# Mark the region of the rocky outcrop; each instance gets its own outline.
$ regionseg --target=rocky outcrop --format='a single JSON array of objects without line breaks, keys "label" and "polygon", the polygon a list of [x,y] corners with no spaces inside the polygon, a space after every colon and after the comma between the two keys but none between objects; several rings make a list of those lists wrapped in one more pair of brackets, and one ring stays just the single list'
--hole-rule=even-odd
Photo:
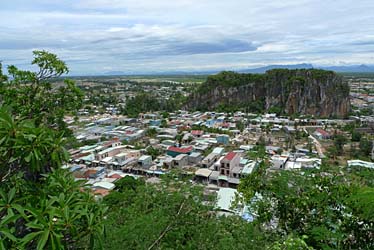
[{"label": "rocky outcrop", "polygon": [[225,72],[209,77],[190,97],[186,106],[187,109],[212,110],[222,107],[232,107],[252,111],[254,109],[266,111],[279,110],[283,113],[289,115],[296,114],[313,115],[317,117],[344,117],[348,116],[350,110],[349,91],[349,87],[347,83],[343,82],[342,78],[333,72],[313,69],[300,69],[296,70],[280,69],[269,70],[263,75],[255,74],[240,74],[232,72]]}]

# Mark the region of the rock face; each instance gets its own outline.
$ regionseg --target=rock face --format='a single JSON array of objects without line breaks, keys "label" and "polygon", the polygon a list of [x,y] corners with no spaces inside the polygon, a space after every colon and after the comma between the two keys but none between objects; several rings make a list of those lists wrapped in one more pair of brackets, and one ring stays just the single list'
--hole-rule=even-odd
[{"label": "rock face", "polygon": [[253,109],[268,111],[277,110],[287,115],[297,114],[312,115],[318,117],[344,117],[348,116],[350,110],[349,91],[349,87],[347,83],[343,82],[341,77],[331,71],[318,70],[314,69],[299,69],[295,70],[281,69],[273,69],[261,75],[257,74],[240,74],[232,72],[223,72],[208,78],[190,97],[186,106],[187,109],[207,110],[212,110],[222,107],[231,107],[253,111]]}]

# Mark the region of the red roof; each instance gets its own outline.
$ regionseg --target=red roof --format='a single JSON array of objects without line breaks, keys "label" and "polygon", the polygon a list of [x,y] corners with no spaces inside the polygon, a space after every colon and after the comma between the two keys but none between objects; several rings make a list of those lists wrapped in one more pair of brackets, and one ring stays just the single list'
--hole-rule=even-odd
[{"label": "red roof", "polygon": [[92,154],[89,152],[85,152],[87,153],[79,153],[72,156],[73,159],[79,159],[79,158]]},{"label": "red roof", "polygon": [[204,132],[205,131],[199,130],[192,130],[191,133],[193,135],[202,135]]},{"label": "red roof", "polygon": [[109,177],[110,178],[120,179],[123,177],[118,174],[114,174]]},{"label": "red roof", "polygon": [[177,120],[174,120],[169,123],[172,125],[177,125],[181,124],[181,121]]},{"label": "red roof", "polygon": [[185,154],[191,152],[193,148],[192,146],[182,148],[171,146],[168,149],[168,151],[179,152],[177,153]]},{"label": "red roof", "polygon": [[104,189],[97,189],[92,192],[96,195],[98,195],[105,196],[109,194],[109,191]]},{"label": "red roof", "polygon": [[185,130],[189,130],[190,127],[188,126],[182,126],[178,127],[178,130],[181,131]]},{"label": "red roof", "polygon": [[317,128],[316,131],[322,135],[325,136],[330,136],[330,134],[324,130],[320,128]]},{"label": "red roof", "polygon": [[106,147],[111,145],[117,142],[119,142],[119,138],[113,138],[113,140],[104,142],[103,146]]},{"label": "red roof", "polygon": [[225,160],[231,161],[236,155],[236,153],[235,152],[231,152],[227,154],[224,159]]}]

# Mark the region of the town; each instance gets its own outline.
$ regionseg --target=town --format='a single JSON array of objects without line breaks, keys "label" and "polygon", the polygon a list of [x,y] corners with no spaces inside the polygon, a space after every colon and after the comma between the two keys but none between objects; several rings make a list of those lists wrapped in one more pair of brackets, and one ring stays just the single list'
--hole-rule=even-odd
[{"label": "town", "polygon": [[[140,113],[136,115],[122,115],[120,110],[126,108],[126,102],[119,102],[121,95],[131,100],[135,98],[139,89],[138,82],[134,86],[127,82],[124,89],[128,94],[109,94],[107,86],[103,85],[96,90],[115,102],[103,101],[101,106],[95,101],[88,105],[92,91],[86,91],[87,106],[78,112],[78,117],[67,117],[65,121],[74,133],[76,140],[69,151],[72,160],[63,167],[70,169],[76,179],[84,180],[91,185],[93,193],[99,198],[106,195],[115,188],[116,181],[128,175],[136,178],[145,177],[148,182],[157,183],[162,175],[174,170],[191,177],[191,185],[204,185],[207,191],[219,194],[220,210],[230,213],[242,213],[231,209],[230,204],[234,198],[236,189],[241,179],[251,174],[261,161],[269,162],[271,171],[301,171],[307,168],[319,168],[325,162],[336,165],[352,168],[357,167],[374,168],[374,148],[373,144],[374,126],[374,116],[370,114],[363,115],[354,113],[347,119],[322,119],[305,116],[294,117],[280,116],[274,113],[264,114],[238,112],[191,112],[180,110],[173,112],[165,112],[157,111]],[[152,93],[159,98],[169,99],[176,91],[183,96],[187,95],[186,87],[197,83],[182,84],[176,81],[166,81],[167,86],[159,85],[155,87],[153,81],[148,80],[145,87],[141,89]],[[373,103],[362,105],[362,108],[372,108]],[[96,88],[85,84],[83,89]],[[358,97],[356,93],[350,95]]]}]

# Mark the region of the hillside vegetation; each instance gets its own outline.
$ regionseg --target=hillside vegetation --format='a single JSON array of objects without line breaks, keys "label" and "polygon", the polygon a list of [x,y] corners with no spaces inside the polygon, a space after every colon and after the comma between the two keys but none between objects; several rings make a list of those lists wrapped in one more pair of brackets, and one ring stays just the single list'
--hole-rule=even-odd
[{"label": "hillside vegetation", "polygon": [[265,112],[277,108],[280,113],[289,115],[298,114],[312,115],[323,117],[343,117],[347,116],[350,110],[349,93],[349,87],[347,83],[343,82],[342,78],[333,72],[316,69],[298,69],[294,70],[282,69],[268,70],[265,74],[243,74],[232,72],[222,72],[216,75],[209,76],[206,82],[200,85],[190,97],[186,105],[186,109],[199,110],[208,110],[217,109],[230,110],[233,106],[235,110],[243,110],[253,112]]}]

